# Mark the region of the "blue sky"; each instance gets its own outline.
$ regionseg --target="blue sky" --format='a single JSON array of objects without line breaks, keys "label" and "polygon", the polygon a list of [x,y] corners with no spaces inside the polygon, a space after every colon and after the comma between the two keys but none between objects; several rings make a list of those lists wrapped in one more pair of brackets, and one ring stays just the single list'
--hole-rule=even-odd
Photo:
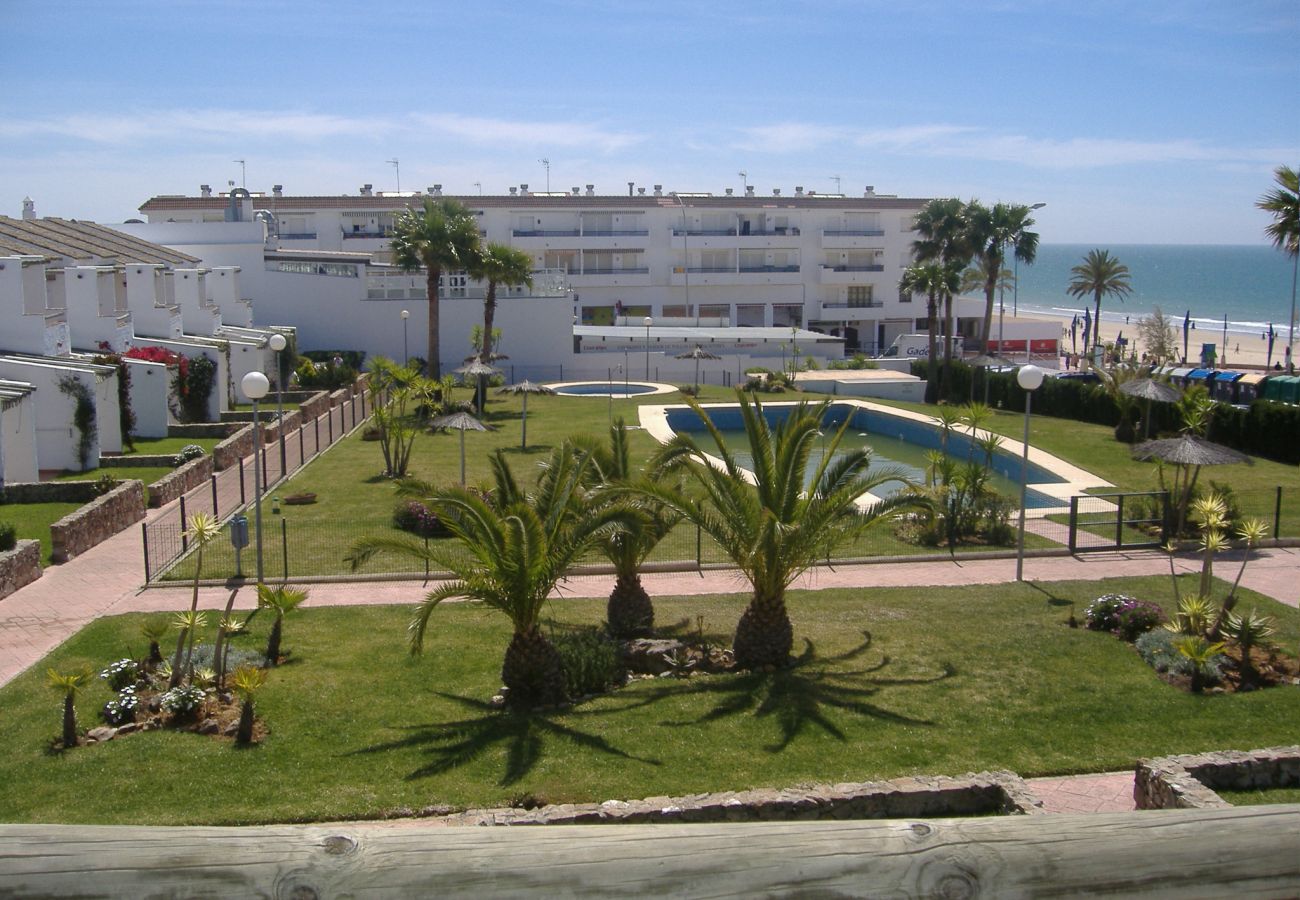
[{"label": "blue sky", "polygon": [[238,182],[243,158],[251,191],[283,183],[288,194],[348,194],[367,182],[394,191],[397,157],[405,191],[441,182],[449,193],[504,193],[511,184],[545,188],[547,158],[553,191],[594,182],[599,193],[625,193],[627,181],[685,191],[740,190],[742,170],[761,194],[795,189],[860,191],[1048,203],[1036,216],[1044,242],[1056,243],[1262,243],[1267,217],[1252,206],[1280,164],[1300,165],[1300,6],[1294,0],[1218,2],[938,2],[934,0],[749,0],[580,0],[293,3],[274,0],[4,0],[5,34],[0,46],[0,213],[17,216],[24,194],[35,198],[39,214],[121,222],[150,196]]}]

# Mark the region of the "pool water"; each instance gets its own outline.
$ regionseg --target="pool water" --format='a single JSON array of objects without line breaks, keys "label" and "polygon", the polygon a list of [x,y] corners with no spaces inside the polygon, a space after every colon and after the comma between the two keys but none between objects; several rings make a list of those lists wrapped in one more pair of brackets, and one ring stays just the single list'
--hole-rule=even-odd
[{"label": "pool water", "polygon": [[590,395],[609,396],[632,396],[653,393],[658,390],[656,386],[642,383],[631,382],[627,383],[587,383],[555,386],[556,393],[566,395],[586,396]]},{"label": "pool water", "polygon": [[[812,451],[809,468],[811,474],[820,463],[823,453],[822,446],[830,441],[847,414],[852,424],[839,445],[844,451],[867,446],[872,450],[873,465],[897,465],[918,483],[924,483],[929,451],[941,448],[940,428],[909,419],[851,406],[833,405],[826,416],[825,436]],[[708,412],[741,465],[750,469],[752,457],[741,422],[738,408],[710,408]],[[1022,460],[1019,456],[1000,450],[993,455],[989,484],[998,494],[1018,499]],[[706,453],[713,444],[695,413],[685,409],[668,411],[668,423],[675,432],[692,432]],[[969,459],[984,460],[984,452],[967,435],[954,433],[948,437],[948,455],[961,464]],[[1029,487],[1025,504],[1029,509],[1061,506],[1060,500]],[[1029,463],[1028,483],[1058,483],[1063,480],[1048,470]],[[879,496],[890,496],[905,487],[902,481],[890,481],[873,491]],[[769,422],[775,424],[788,414],[789,407],[763,407]]]}]

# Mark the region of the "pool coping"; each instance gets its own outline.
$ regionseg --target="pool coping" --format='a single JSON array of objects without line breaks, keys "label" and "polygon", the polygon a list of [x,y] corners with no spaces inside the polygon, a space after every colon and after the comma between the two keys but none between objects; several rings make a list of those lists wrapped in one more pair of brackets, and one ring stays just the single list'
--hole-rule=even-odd
[{"label": "pool coping", "polygon": [[563,394],[559,388],[589,385],[604,385],[615,383],[608,380],[584,380],[582,381],[548,382],[546,386],[554,390],[561,396],[598,398],[619,400],[644,398],[668,394],[677,392],[678,388],[673,385],[643,380],[628,380],[624,384],[654,387],[654,390],[631,394],[609,393]]},{"label": "pool coping", "polygon": [[[1069,513],[1069,499],[1090,489],[1114,488],[1113,484],[1030,444],[1028,455],[1029,462],[1051,472],[1063,480],[1056,482],[1031,482],[1026,486],[1044,495],[1061,501],[1061,505],[1026,509],[1026,517],[1036,518]],[[689,404],[670,404],[660,406],[644,405],[639,408],[640,426],[659,443],[667,443],[675,434],[668,424],[667,418],[670,410],[690,409]],[[938,428],[941,423],[936,417],[849,397],[837,397],[831,403],[853,406],[876,413],[900,418]],[[1019,458],[1024,452],[1024,441],[1001,435],[995,435],[1001,441],[998,448]],[[979,439],[993,433],[961,425],[954,425],[954,431]],[[734,402],[713,402],[698,405],[703,409],[720,408],[738,408]],[[774,401],[761,403],[765,407],[796,407],[800,401]],[[722,460],[712,454],[704,453],[708,463],[722,469]],[[878,497],[868,494],[860,499],[860,504],[866,506],[879,501]],[[746,471],[747,480],[752,481],[752,476]]]}]

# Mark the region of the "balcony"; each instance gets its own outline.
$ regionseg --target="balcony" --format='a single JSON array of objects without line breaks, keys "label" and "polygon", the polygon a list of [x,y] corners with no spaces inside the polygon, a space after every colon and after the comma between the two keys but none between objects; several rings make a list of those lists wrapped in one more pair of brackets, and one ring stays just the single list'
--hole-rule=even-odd
[{"label": "balcony", "polygon": [[836,301],[822,302],[821,307],[825,309],[843,310],[850,309],[881,309],[885,307],[883,301],[873,299],[869,301],[854,301],[842,302]]},{"label": "balcony", "polygon": [[387,239],[392,237],[394,232],[390,229],[386,229],[381,231],[371,231],[343,232],[343,236],[344,240],[355,239],[370,239],[374,240]]},{"label": "balcony", "polygon": [[885,232],[883,229],[860,229],[823,229],[821,233],[823,237],[877,237],[884,236]]},{"label": "balcony", "polygon": [[881,264],[869,264],[867,265],[845,265],[825,266],[821,267],[826,270],[837,272],[883,272],[885,267]]},{"label": "balcony", "polygon": [[588,228],[583,230],[580,236],[585,237],[641,237],[648,236],[649,233],[648,229],[610,229]]},{"label": "balcony", "polygon": [[586,268],[580,272],[571,272],[570,276],[583,276],[592,275],[605,276],[628,275],[649,275],[649,267],[619,267],[617,268]]},{"label": "balcony", "polygon": [[280,240],[316,240],[318,236],[316,232],[284,232],[279,234]]},{"label": "balcony", "polygon": [[544,238],[553,237],[576,237],[580,236],[580,229],[512,229],[512,237]]},{"label": "balcony", "polygon": [[738,231],[734,228],[722,229],[710,229],[688,228],[684,229],[675,227],[672,230],[672,236],[736,236]]},{"label": "balcony", "polygon": [[750,265],[740,264],[738,271],[743,274],[766,273],[796,273],[800,272],[800,265],[775,266],[769,265]]},{"label": "balcony", "polygon": [[866,283],[872,280],[866,277],[867,273],[884,272],[884,265],[876,264],[869,265],[840,265],[832,266],[824,265],[820,266],[819,279],[820,283],[831,285],[850,285]]}]

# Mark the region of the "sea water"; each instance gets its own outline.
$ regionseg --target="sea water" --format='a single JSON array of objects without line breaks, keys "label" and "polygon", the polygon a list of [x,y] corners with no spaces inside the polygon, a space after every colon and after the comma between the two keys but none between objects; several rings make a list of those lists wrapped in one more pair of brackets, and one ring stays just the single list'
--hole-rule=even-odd
[{"label": "sea water", "polygon": [[[1019,264],[1018,306],[1030,313],[1079,314],[1093,306],[1092,297],[1074,298],[1067,293],[1072,267],[1081,263],[1091,249],[1107,250],[1129,269],[1132,293],[1121,299],[1110,294],[1102,299],[1102,320],[1134,324],[1158,306],[1180,330],[1186,315],[1197,330],[1222,334],[1225,314],[1229,334],[1253,334],[1258,340],[1272,322],[1280,342],[1284,344],[1291,307],[1293,259],[1269,245],[1124,245],[1040,244],[1034,265]],[[1013,310],[1013,294],[1009,290],[1004,298],[1008,314]]]}]

